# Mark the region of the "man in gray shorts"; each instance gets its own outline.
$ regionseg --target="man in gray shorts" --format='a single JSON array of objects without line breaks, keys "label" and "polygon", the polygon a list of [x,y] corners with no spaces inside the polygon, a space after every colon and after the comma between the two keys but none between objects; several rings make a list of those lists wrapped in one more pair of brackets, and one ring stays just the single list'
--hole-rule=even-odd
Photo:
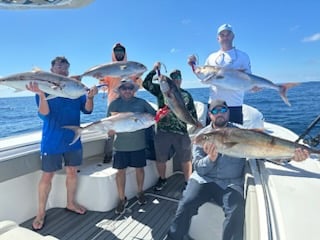
[{"label": "man in gray shorts", "polygon": [[[192,157],[191,146],[191,142],[187,130],[187,124],[179,119],[171,110],[169,113],[158,122],[154,141],[156,156],[158,175],[159,173],[159,179],[153,190],[161,191],[166,183],[166,161],[169,160],[172,155],[172,148],[175,152],[175,158],[181,162],[186,184],[192,172],[192,165],[191,161]],[[153,76],[156,75],[156,71],[160,68],[160,63],[156,62],[153,68],[146,77],[143,83],[143,87],[152,94],[157,97],[157,100],[159,109],[165,107],[165,101],[159,85],[152,82]],[[197,120],[197,115],[193,99],[190,93],[180,87],[182,79],[181,73],[179,70],[175,70],[170,73],[170,77],[180,90],[187,108],[193,117]]]}]

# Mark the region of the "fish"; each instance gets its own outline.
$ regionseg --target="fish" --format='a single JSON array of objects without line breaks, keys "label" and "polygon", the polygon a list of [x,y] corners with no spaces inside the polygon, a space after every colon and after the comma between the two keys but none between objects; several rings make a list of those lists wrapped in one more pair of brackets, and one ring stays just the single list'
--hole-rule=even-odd
[{"label": "fish", "polygon": [[196,66],[194,61],[195,57],[190,57],[189,64],[192,68],[195,75],[200,79],[202,83],[217,86],[225,89],[229,89],[237,91],[240,90],[245,91],[257,89],[262,88],[266,88],[273,89],[279,92],[280,96],[287,106],[291,106],[291,105],[287,97],[287,92],[289,88],[293,87],[298,85],[300,83],[292,83],[276,84],[269,80],[265,78],[238,70],[207,65],[201,66]]},{"label": "fish", "polygon": [[51,99],[57,97],[62,97],[71,99],[75,99],[87,93],[89,89],[86,85],[75,79],[61,75],[49,72],[38,70],[34,70],[34,71],[18,73],[6,77],[0,78],[0,84],[10,87],[15,89],[16,92],[27,90],[26,86],[32,81],[37,83],[40,90],[48,94],[47,99]]},{"label": "fish", "polygon": [[260,159],[277,160],[289,160],[293,158],[296,147],[297,148],[305,149],[311,154],[315,154],[319,160],[320,150],[314,149],[302,144],[284,139],[274,136],[272,136],[264,132],[246,129],[226,127],[224,128],[213,129],[210,131],[205,131],[193,137],[193,143],[200,146],[203,146],[205,142],[211,142],[215,144],[218,152],[232,157]]},{"label": "fish", "polygon": [[146,66],[138,62],[130,61],[117,61],[119,62],[114,62],[103,64],[98,65],[91,68],[84,72],[84,73],[80,75],[80,79],[81,78],[85,76],[89,76],[100,79],[106,76],[124,78],[131,78],[135,77],[137,78],[141,76],[147,70]]},{"label": "fish", "polygon": [[202,127],[202,124],[196,119],[191,115],[187,108],[180,90],[179,89],[170,78],[164,75],[160,75],[159,78],[160,84],[160,88],[163,95],[166,103],[172,112],[182,121],[188,124],[198,127]]},{"label": "fish", "polygon": [[113,130],[117,133],[129,132],[133,132],[139,130],[148,128],[156,123],[155,118],[152,114],[146,113],[125,112],[121,112],[106,118],[103,118],[97,121],[91,123],[83,127],[81,126],[74,126],[70,125],[62,127],[74,131],[74,137],[72,141],[69,145],[73,144],[80,138],[81,134],[85,131],[102,131],[107,133],[109,130]]}]

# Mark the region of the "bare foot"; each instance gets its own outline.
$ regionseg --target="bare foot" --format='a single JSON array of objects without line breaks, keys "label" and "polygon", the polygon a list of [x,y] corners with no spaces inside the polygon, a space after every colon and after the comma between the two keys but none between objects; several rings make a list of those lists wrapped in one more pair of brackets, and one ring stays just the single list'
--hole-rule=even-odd
[{"label": "bare foot", "polygon": [[38,231],[42,229],[44,227],[45,223],[45,215],[43,216],[36,216],[36,217],[33,222],[32,224],[32,228],[34,231]]},{"label": "bare foot", "polygon": [[82,215],[86,213],[86,208],[78,204],[74,204],[72,205],[68,205],[66,208],[67,211],[70,211],[74,213]]}]

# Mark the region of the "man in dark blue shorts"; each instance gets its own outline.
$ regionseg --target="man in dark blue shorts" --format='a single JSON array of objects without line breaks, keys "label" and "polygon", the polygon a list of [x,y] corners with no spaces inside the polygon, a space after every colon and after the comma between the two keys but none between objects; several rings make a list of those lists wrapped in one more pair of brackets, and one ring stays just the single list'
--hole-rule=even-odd
[{"label": "man in dark blue shorts", "polygon": [[[146,202],[143,191],[144,177],[144,168],[146,165],[146,147],[145,130],[143,129],[133,132],[115,133],[112,129],[108,133],[109,136],[117,135],[114,141],[114,155],[113,168],[117,169],[116,180],[119,198],[120,199],[117,207],[115,211],[117,214],[121,214],[125,212],[125,208],[128,203],[125,193],[126,173],[126,167],[132,167],[136,168],[136,175],[138,191],[137,197],[139,204],[145,204]],[[146,101],[140,98],[133,96],[138,89],[140,87],[130,79],[122,80],[117,90],[119,94],[118,98],[111,102],[108,109],[108,116],[116,114],[120,112],[130,112],[149,113],[155,116],[156,112],[155,109]]]},{"label": "man in dark blue shorts", "polygon": [[[32,229],[37,230],[42,229],[44,225],[46,204],[51,187],[51,183],[54,176],[55,171],[62,169],[62,161],[64,161],[66,172],[67,203],[66,210],[74,212],[78,214],[84,214],[87,210],[75,201],[75,196],[77,185],[77,168],[82,162],[82,145],[79,138],[74,144],[70,145],[74,136],[73,132],[62,127],[66,125],[80,125],[80,112],[90,114],[93,110],[93,98],[98,92],[96,87],[92,88],[85,97],[84,95],[76,99],[71,99],[59,97],[47,100],[47,95],[39,89],[37,83],[31,82],[27,87],[27,89],[36,93],[36,102],[38,106],[38,115],[43,121],[43,125],[41,145],[42,175],[38,186],[39,196],[39,202],[38,213],[33,222]],[[51,63],[51,72],[65,76],[69,76],[69,61],[64,57],[56,57]]]}]

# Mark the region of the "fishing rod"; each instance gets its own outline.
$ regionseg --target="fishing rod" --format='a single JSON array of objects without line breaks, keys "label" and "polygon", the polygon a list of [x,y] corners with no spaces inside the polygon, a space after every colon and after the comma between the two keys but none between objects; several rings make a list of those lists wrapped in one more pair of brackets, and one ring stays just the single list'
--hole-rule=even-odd
[{"label": "fishing rod", "polygon": [[[306,136],[320,120],[320,114],[308,127],[299,137],[295,142],[298,142]],[[304,140],[304,143],[306,143],[312,146],[317,146],[320,142],[320,134],[318,134],[315,138],[307,139]]]}]

